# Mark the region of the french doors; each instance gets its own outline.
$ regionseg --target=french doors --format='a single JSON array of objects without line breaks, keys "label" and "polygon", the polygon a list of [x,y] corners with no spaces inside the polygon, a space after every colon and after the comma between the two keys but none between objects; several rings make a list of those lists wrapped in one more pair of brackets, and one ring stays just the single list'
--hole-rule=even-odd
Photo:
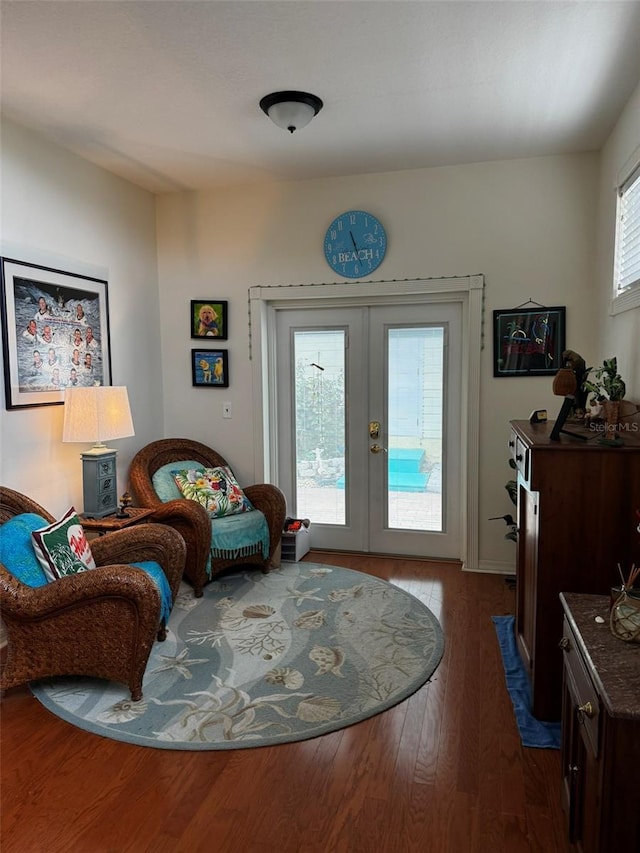
[{"label": "french doors", "polygon": [[343,307],[284,307],[275,314],[275,407],[277,415],[277,479],[287,498],[289,515],[311,519],[313,547],[461,559],[462,359],[462,302],[434,302],[358,305]]}]

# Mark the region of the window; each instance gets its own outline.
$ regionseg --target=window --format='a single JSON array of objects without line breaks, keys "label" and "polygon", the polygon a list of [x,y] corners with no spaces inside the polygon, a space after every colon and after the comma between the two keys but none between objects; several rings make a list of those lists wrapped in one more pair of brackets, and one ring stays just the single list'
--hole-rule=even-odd
[{"label": "window", "polygon": [[640,305],[640,163],[618,188],[617,225],[616,231],[614,311],[623,310]]}]

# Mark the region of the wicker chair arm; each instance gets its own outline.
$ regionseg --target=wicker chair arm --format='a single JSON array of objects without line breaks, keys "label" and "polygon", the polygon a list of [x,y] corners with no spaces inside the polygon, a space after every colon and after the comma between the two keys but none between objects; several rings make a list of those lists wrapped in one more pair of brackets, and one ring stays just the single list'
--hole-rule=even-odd
[{"label": "wicker chair arm", "polygon": [[272,484],[255,484],[242,489],[255,508],[263,512],[267,519],[269,527],[270,540],[269,559],[271,560],[281,540],[282,532],[286,515],[286,499],[282,491]]},{"label": "wicker chair arm", "polygon": [[194,501],[185,499],[176,499],[155,507],[155,513],[148,518],[152,522],[170,526],[175,531],[182,537],[186,545],[186,560],[184,572],[194,587],[196,597],[200,597],[207,578],[206,569],[210,552],[211,534],[211,521],[209,515],[203,506]]},{"label": "wicker chair arm", "polygon": [[254,506],[264,512],[268,513],[275,510],[278,512],[281,510],[286,513],[286,500],[284,495],[280,489],[272,484],[255,484],[241,488]]},{"label": "wicker chair arm", "polygon": [[160,614],[160,596],[155,584],[144,571],[125,565],[111,565],[65,577],[40,587],[27,587],[17,579],[0,563],[0,589],[2,593],[3,616],[9,624],[12,620],[42,622],[64,611],[86,609],[89,613],[96,602],[106,599],[120,599],[126,601],[143,616],[144,622],[150,618],[157,625]]},{"label": "wicker chair arm", "polygon": [[168,525],[176,529],[191,529],[194,535],[209,541],[211,532],[211,519],[204,507],[196,501],[182,498],[163,503],[156,507],[153,515],[148,517],[151,522]]},{"label": "wicker chair arm", "polygon": [[183,537],[169,526],[153,523],[145,523],[114,532],[91,541],[91,549],[97,565],[101,566],[146,561],[155,561],[161,566],[168,580],[174,602],[177,596],[186,560],[186,546]]}]

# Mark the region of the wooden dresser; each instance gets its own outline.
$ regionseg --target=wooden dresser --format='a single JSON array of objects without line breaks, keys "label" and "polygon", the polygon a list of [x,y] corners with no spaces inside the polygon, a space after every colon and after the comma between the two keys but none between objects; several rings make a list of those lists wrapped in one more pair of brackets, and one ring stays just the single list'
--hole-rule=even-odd
[{"label": "wooden dresser", "polygon": [[533,714],[541,720],[559,720],[561,711],[562,657],[558,644],[562,634],[562,612],[558,593],[566,591],[609,595],[610,587],[619,583],[618,562],[627,573],[631,565],[640,561],[636,511],[640,506],[640,430],[624,432],[624,446],[611,448],[597,443],[600,433],[568,424],[567,429],[584,434],[586,441],[560,434],[560,441],[549,440],[554,422],[531,424],[527,421],[511,421],[510,453],[517,464],[518,498],[518,518],[516,633],[520,652],[531,679]]},{"label": "wooden dresser", "polygon": [[564,613],[562,646],[564,661],[562,716],[562,801],[567,820],[569,838],[581,853],[629,853],[640,850],[640,645],[626,643],[612,636],[609,626],[609,597],[565,593],[559,597]]}]

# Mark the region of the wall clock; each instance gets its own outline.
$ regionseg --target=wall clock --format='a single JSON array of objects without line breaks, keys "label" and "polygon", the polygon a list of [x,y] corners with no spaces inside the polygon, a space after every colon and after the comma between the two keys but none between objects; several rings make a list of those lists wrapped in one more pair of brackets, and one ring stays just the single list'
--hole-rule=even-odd
[{"label": "wall clock", "polygon": [[385,256],[387,242],[385,229],[377,218],[369,213],[358,210],[351,210],[344,213],[335,218],[327,230],[324,242],[325,257],[329,265],[336,273],[349,278],[359,278],[368,276],[381,264]]}]

